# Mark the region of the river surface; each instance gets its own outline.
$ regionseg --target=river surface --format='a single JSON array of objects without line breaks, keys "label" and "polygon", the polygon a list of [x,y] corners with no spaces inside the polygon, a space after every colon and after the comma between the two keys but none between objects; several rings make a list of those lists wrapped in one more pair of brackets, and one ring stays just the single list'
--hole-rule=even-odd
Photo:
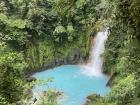
[{"label": "river surface", "polygon": [[108,30],[107,28],[102,32],[98,32],[98,33],[94,39],[94,44],[93,42],[92,50],[90,56],[90,61],[88,64],[84,65],[65,65],[61,66],[51,69],[41,72],[34,74],[33,76],[40,80],[46,80],[51,77],[52,79],[53,77],[53,82],[49,83],[46,85],[35,86],[33,89],[34,96],[38,96],[38,93],[49,90],[48,89],[48,88],[55,89],[53,90],[64,92],[64,94],[61,100],[59,100],[60,104],[63,105],[84,105],[84,104],[86,101],[86,97],[92,94],[99,94],[102,96],[104,96],[109,92],[110,88],[105,86],[109,78],[102,73],[103,58],[102,54],[103,55],[105,48],[105,43],[108,37]]},{"label": "river surface", "polygon": [[41,80],[46,80],[51,77],[53,78],[53,82],[48,83],[48,85],[46,85],[36,86],[33,90],[36,95],[37,96],[41,91],[45,91],[49,88],[56,89],[54,90],[64,92],[63,98],[61,100],[61,105],[84,105],[85,101],[86,101],[86,97],[91,94],[95,93],[99,94],[103,96],[107,94],[109,91],[110,90],[109,87],[106,87],[106,82],[107,84],[108,78],[105,76],[99,76],[101,77],[93,76],[89,76],[84,74],[83,72],[83,68],[79,66],[69,65],[65,65],[52,69],[38,73],[34,74],[34,77]]}]

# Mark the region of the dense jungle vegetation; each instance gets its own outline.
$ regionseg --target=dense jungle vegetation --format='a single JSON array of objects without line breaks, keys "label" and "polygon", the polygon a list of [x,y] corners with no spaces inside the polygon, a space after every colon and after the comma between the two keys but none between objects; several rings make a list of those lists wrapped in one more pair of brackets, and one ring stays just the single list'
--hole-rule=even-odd
[{"label": "dense jungle vegetation", "polygon": [[[140,105],[140,0],[0,0],[0,105],[16,105],[17,102],[22,99],[26,99],[26,86],[27,84],[24,77],[25,73],[31,70],[36,70],[42,68],[47,62],[51,62],[58,58],[63,58],[65,59],[72,53],[76,50],[83,54],[84,57],[88,57],[89,53],[90,47],[91,36],[93,36],[100,30],[105,26],[109,26],[111,31],[109,38],[106,45],[106,50],[104,56],[104,72],[109,74],[113,72],[117,73],[115,80],[113,80],[111,92],[105,97],[92,96],[93,100],[87,105]],[[53,99],[47,100],[51,103]],[[48,105],[52,105],[54,104],[49,103]],[[50,92],[51,96],[54,94]],[[93,98],[96,97],[96,100]]]}]

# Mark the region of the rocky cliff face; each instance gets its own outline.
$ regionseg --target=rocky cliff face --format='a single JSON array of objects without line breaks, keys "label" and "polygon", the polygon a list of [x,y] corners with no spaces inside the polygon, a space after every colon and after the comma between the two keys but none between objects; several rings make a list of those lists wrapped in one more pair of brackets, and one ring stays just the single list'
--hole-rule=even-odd
[{"label": "rocky cliff face", "polygon": [[60,56],[62,57],[57,57],[54,59],[50,61],[50,60],[45,62],[41,67],[28,70],[27,71],[26,73],[25,73],[27,77],[31,75],[36,72],[38,72],[51,68],[56,67],[61,65],[72,64],[84,63],[84,60],[85,62],[88,58],[88,55],[86,55],[81,51],[78,49],[72,49],[71,53],[69,53],[69,54],[66,58],[62,56],[64,55]]},{"label": "rocky cliff face", "polygon": [[63,58],[59,57],[54,59],[54,60],[43,65],[45,68],[48,68],[61,65],[64,64],[72,64],[81,63],[86,60],[87,56],[86,58],[86,55],[85,55],[81,52],[76,49],[74,49],[71,54],[70,54],[65,58]]}]

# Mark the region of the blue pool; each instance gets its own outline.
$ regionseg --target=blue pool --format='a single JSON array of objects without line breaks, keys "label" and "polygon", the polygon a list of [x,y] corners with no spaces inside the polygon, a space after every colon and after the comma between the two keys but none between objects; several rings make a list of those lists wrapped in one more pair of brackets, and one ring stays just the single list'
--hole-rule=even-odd
[{"label": "blue pool", "polygon": [[33,75],[35,77],[40,80],[46,80],[51,77],[53,78],[53,82],[51,82],[47,85],[45,85],[35,86],[33,90],[34,93],[38,92],[45,91],[49,88],[52,88],[56,90],[64,92],[64,96],[61,100],[61,104],[59,105],[84,105],[87,96],[94,93],[101,94],[99,95],[104,96],[109,92],[110,88],[105,86],[108,80],[107,76],[102,76],[98,77],[92,76],[88,76],[82,73],[83,68],[80,67],[82,66],[74,65],[63,65],[65,66],[61,66],[51,69],[41,72],[39,72]]}]

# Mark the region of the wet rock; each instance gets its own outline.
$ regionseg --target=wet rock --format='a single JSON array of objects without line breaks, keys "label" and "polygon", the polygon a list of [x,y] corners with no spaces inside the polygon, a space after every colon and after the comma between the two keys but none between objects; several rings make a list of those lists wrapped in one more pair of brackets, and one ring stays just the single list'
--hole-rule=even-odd
[{"label": "wet rock", "polygon": [[57,92],[56,93],[57,96],[60,96],[64,93],[59,91]]},{"label": "wet rock", "polygon": [[118,73],[115,72],[111,73],[110,77],[106,85],[107,86],[112,86],[112,82],[117,75],[117,74]]},{"label": "wet rock", "polygon": [[[36,72],[40,72],[44,70],[49,69],[62,65],[73,64],[82,63],[87,60],[87,54],[86,56],[83,52],[76,48],[72,49],[72,51],[67,55],[69,56],[65,57],[59,56],[54,58],[56,59],[53,59],[50,61],[51,60],[47,61],[45,59],[42,66],[38,68],[33,68],[35,69],[31,68],[32,70],[29,69],[25,74],[27,76],[31,76],[32,74]],[[25,80],[27,80],[27,82],[31,82],[32,81],[36,79],[32,79],[32,76],[31,78],[29,77]]]},{"label": "wet rock", "polygon": [[88,96],[85,104],[83,105],[88,105],[89,103],[93,101],[94,102],[98,101],[99,98],[101,98],[101,96],[97,94],[92,94]]},{"label": "wet rock", "polygon": [[37,100],[36,96],[33,100],[33,105]]},{"label": "wet rock", "polygon": [[26,80],[28,82],[36,81],[36,78],[34,77],[27,77]]},{"label": "wet rock", "polygon": [[22,101],[18,101],[17,103],[16,101],[16,105],[23,105],[23,102]]},{"label": "wet rock", "polygon": [[67,63],[72,64],[78,63],[78,62],[80,59],[80,54],[79,50],[75,49],[73,49],[72,53],[69,54],[67,58]]}]

